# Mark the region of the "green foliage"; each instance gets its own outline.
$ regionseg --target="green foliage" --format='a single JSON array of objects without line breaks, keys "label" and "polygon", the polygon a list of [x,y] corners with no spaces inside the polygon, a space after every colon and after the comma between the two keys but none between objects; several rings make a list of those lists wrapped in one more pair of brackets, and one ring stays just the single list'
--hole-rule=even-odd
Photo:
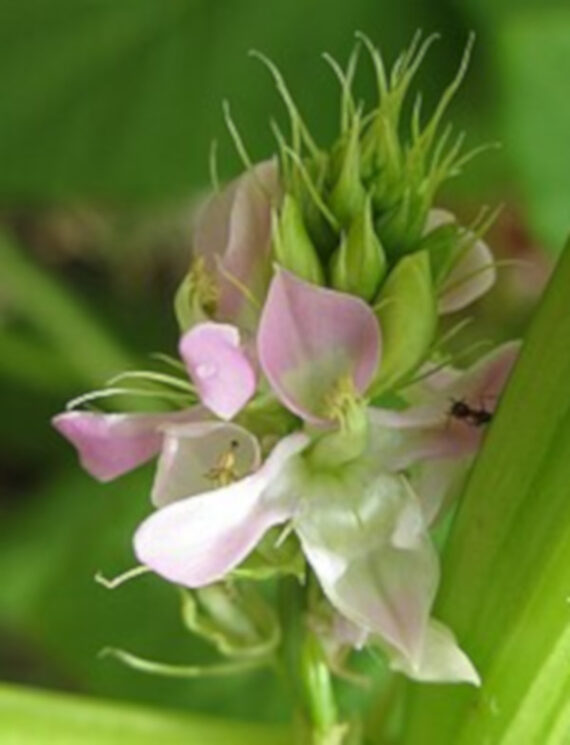
[{"label": "green foliage", "polygon": [[163,745],[218,745],[222,743],[229,745],[285,745],[289,740],[287,733],[278,729],[236,722],[227,722],[202,717],[155,711],[122,704],[89,701],[82,698],[37,692],[16,687],[0,686],[0,740],[10,745],[75,745],[118,745],[155,745],[158,741]]},{"label": "green foliage", "polygon": [[541,7],[524,13],[514,14],[508,23],[503,23],[499,36],[500,60],[503,76],[505,136],[514,171],[521,185],[522,194],[528,207],[530,221],[538,236],[553,250],[557,250],[570,229],[570,151],[568,143],[570,128],[570,98],[568,94],[567,62],[570,54],[570,9],[546,10]]},{"label": "green foliage", "polygon": [[570,315],[568,311],[568,288],[570,281],[570,244],[565,252],[529,332],[521,356],[471,478],[445,550],[442,587],[436,606],[436,615],[452,626],[481,673],[483,684],[481,690],[444,686],[414,691],[405,745],[464,745],[532,743],[538,745],[562,745],[568,738],[570,678],[568,655],[570,650],[568,575],[570,563],[570,503],[568,493],[570,455],[570,401],[567,394],[570,375]]}]

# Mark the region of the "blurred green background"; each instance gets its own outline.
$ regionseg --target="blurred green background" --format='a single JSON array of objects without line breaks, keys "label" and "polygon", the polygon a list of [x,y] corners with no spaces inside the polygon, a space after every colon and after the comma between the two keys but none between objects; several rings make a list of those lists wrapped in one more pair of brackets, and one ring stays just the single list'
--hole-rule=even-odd
[{"label": "blurred green background", "polygon": [[[50,430],[49,419],[69,398],[97,385],[122,368],[144,364],[149,352],[175,350],[176,327],[171,308],[172,293],[189,259],[192,207],[209,184],[208,157],[211,138],[218,139],[220,172],[228,178],[241,168],[222,123],[221,100],[226,99],[255,160],[273,152],[269,117],[283,118],[281,105],[266,71],[246,54],[253,47],[265,52],[281,67],[315,136],[326,146],[334,136],[338,111],[337,82],[319,55],[325,50],[344,62],[353,46],[355,29],[366,31],[391,61],[418,28],[443,34],[418,76],[428,106],[454,73],[470,29],[479,37],[470,71],[450,115],[468,133],[468,144],[500,140],[502,147],[478,158],[463,178],[448,185],[440,201],[470,219],[481,204],[505,204],[489,238],[499,257],[520,259],[525,263],[502,271],[500,285],[476,310],[472,333],[494,341],[521,333],[570,226],[570,84],[566,66],[570,57],[570,4],[533,0],[239,0],[0,0],[0,439],[0,679],[242,717],[278,719],[284,715],[281,691],[264,675],[226,681],[176,682],[142,676],[96,656],[104,645],[122,646],[149,657],[175,662],[206,661],[211,653],[180,630],[176,593],[149,576],[112,593],[93,583],[97,569],[112,575],[133,565],[129,535],[148,509],[150,467],[103,487],[80,472],[71,449]],[[360,93],[371,98],[372,76],[363,58]]]}]

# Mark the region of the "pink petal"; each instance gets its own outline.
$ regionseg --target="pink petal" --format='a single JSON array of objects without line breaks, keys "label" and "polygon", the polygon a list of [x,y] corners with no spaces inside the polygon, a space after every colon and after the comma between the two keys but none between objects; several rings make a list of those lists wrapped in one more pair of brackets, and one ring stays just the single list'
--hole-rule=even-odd
[{"label": "pink petal", "polygon": [[259,468],[261,457],[258,440],[246,430],[236,425],[219,422],[200,422],[195,423],[167,426],[164,431],[164,440],[160,455],[152,493],[152,502],[157,506],[163,506],[182,498],[192,496],[212,489],[216,483],[212,473],[224,455],[230,454],[235,461],[234,469],[241,479]]},{"label": "pink petal", "polygon": [[81,411],[72,411],[63,413],[53,418],[52,423],[56,430],[72,443],[77,450],[83,468],[95,478],[104,482],[109,481],[131,470],[147,461],[159,452],[163,441],[162,427],[166,425],[193,421],[204,417],[204,409],[199,406],[185,411],[159,414],[104,414]]},{"label": "pink petal", "polygon": [[[423,527],[419,505],[401,478],[382,474],[371,481],[368,476],[363,484],[346,482],[338,492],[331,483],[325,482],[320,491],[309,495],[296,520],[296,527],[304,552],[329,600],[338,611],[364,632],[378,635],[410,659],[415,659],[420,651],[439,576],[437,555]],[[411,519],[413,511],[418,519]]]},{"label": "pink petal", "polygon": [[307,446],[308,439],[303,433],[297,433],[286,438],[277,445],[259,471],[228,486],[170,504],[152,515],[137,530],[134,540],[135,552],[140,562],[172,582],[190,587],[199,587],[220,580],[246,557],[269,528],[288,519],[295,509],[296,499],[288,485],[286,465],[291,458]]},{"label": "pink petal", "polygon": [[[271,199],[278,201],[280,192],[277,160],[273,159],[256,165],[253,173],[245,172],[220,194],[213,196],[202,211],[194,234],[194,247],[196,255],[203,256],[208,261],[211,271],[218,275],[220,294],[218,305],[218,318],[237,323],[243,328],[253,329],[259,312],[238,286],[242,284],[261,304],[264,297],[270,274],[271,232]],[[218,268],[216,260],[220,260],[220,272]]]},{"label": "pink petal", "polygon": [[368,305],[359,298],[307,283],[282,269],[278,269],[272,281],[261,319],[258,335],[258,355],[263,370],[276,394],[289,409],[308,421],[315,423],[325,423],[325,398],[340,380],[347,377],[352,378],[357,390],[364,393],[378,368],[380,349],[380,331],[375,317]]},{"label": "pink petal", "polygon": [[467,399],[472,406],[483,407],[489,411],[494,411],[501,393],[508,380],[520,352],[521,346],[520,341],[509,341],[499,346],[477,361],[472,367],[467,370],[448,387],[447,394],[455,399]]},{"label": "pink petal", "polygon": [[207,322],[195,326],[182,337],[179,348],[180,354],[197,389],[202,403],[222,419],[232,419],[254,394],[256,387],[256,377],[253,367],[240,343],[240,335],[237,327],[211,322]]},{"label": "pink petal", "polygon": [[[459,260],[446,278],[439,296],[438,310],[440,314],[448,314],[459,310],[470,304],[488,291],[495,283],[497,274],[492,253],[485,242],[478,240]],[[439,209],[435,209],[430,211],[424,233],[427,233],[442,225],[455,222],[455,217],[449,212]]]},{"label": "pink petal", "polygon": [[483,409],[491,413],[495,410],[501,392],[507,381],[519,353],[520,343],[515,341],[504,344],[482,358],[466,371],[450,371],[442,378],[448,381],[447,387],[438,387],[436,391],[431,391],[426,379],[424,383],[424,396],[431,400],[429,404],[415,406],[399,411],[371,408],[369,414],[376,441],[383,442],[382,433],[391,429],[401,430],[400,439],[392,439],[382,456],[393,470],[406,468],[417,460],[439,458],[460,458],[476,452],[484,435],[484,428],[452,416],[450,411],[453,401],[464,401],[473,409]]}]

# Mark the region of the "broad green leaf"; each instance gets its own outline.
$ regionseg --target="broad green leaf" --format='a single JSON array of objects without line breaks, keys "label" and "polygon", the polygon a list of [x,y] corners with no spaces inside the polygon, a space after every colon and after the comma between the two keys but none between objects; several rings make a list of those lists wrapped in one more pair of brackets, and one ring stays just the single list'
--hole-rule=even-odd
[{"label": "broad green leaf", "polygon": [[92,745],[182,745],[284,745],[290,741],[285,731],[264,726],[150,709],[100,701],[3,685],[0,689],[0,741],[5,745]]},{"label": "broad green leaf", "polygon": [[434,614],[450,625],[482,674],[482,689],[444,686],[415,690],[407,722],[406,745],[563,745],[568,743],[570,714],[570,504],[568,489],[570,481],[570,315],[567,296],[570,283],[570,243],[562,258],[529,331],[522,354],[471,477],[457,515],[444,556],[442,585]]}]

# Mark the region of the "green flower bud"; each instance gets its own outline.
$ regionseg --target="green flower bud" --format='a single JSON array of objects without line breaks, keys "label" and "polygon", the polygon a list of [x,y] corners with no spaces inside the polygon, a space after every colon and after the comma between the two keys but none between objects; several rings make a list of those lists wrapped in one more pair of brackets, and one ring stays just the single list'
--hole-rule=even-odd
[{"label": "green flower bud", "polygon": [[376,221],[376,229],[389,258],[396,259],[415,249],[421,237],[429,209],[431,205],[421,193],[419,189],[411,185],[405,191],[403,196],[397,204]]},{"label": "green flower bud", "polygon": [[316,249],[306,229],[301,211],[295,199],[289,194],[285,194],[279,217],[274,212],[273,221],[273,248],[277,260],[281,265],[306,281],[321,285],[324,284],[324,273],[318,257]]},{"label": "green flower bud", "polygon": [[437,322],[436,299],[431,273],[429,255],[425,250],[405,257],[399,261],[388,277],[378,297],[376,304],[376,314],[381,327],[383,343],[382,359],[379,371],[370,391],[370,395],[375,397],[387,391],[415,370],[424,359],[432,343],[435,334]]},{"label": "green flower bud", "polygon": [[374,230],[371,200],[367,198],[364,207],[351,224],[348,233],[342,238],[341,243],[331,260],[330,273],[332,286],[338,290],[360,296],[367,301],[371,301],[376,294],[379,285],[386,271],[386,258],[381,244]]},{"label": "green flower bud", "polygon": [[361,211],[366,199],[366,191],[362,183],[360,175],[360,118],[355,115],[353,124],[349,132],[347,141],[341,144],[334,160],[337,165],[336,174],[333,180],[333,184],[327,201],[334,214],[343,226],[348,227],[352,221]]}]

